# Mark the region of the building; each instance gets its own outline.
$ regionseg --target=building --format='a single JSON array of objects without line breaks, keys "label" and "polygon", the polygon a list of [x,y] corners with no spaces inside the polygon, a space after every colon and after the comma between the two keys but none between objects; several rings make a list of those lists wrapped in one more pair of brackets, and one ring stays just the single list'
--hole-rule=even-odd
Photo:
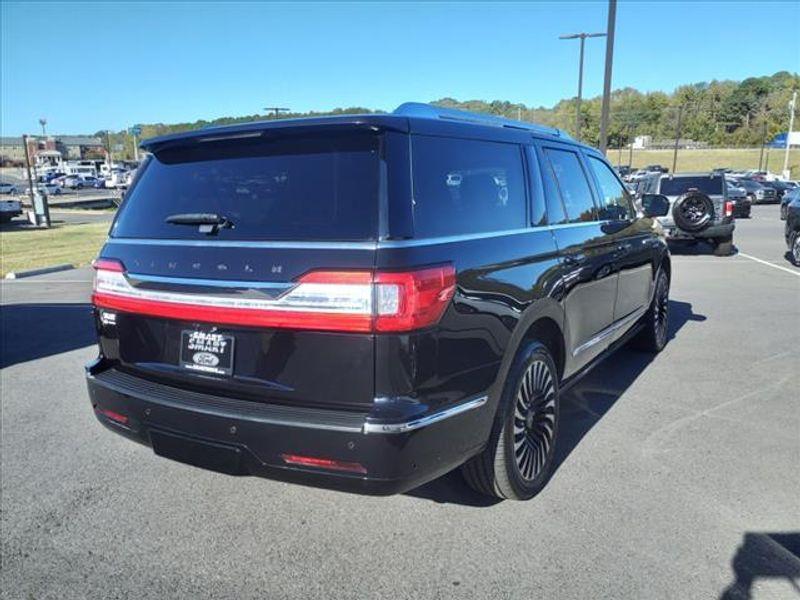
[{"label": "building", "polygon": [[94,159],[104,159],[106,156],[106,150],[104,145],[99,137],[81,136],[56,136],[56,149],[60,151],[65,160]]},{"label": "building", "polygon": [[0,162],[4,166],[7,164],[11,165],[24,163],[25,159],[25,151],[22,137],[0,137]]},{"label": "building", "polygon": [[[98,159],[102,160],[106,159],[106,149],[100,138],[91,136],[66,136],[29,136],[28,142],[31,159],[37,162],[55,164],[65,160]],[[22,137],[1,137],[0,142],[0,162],[21,165],[25,163],[25,149]],[[57,158],[59,153],[61,158]]]}]

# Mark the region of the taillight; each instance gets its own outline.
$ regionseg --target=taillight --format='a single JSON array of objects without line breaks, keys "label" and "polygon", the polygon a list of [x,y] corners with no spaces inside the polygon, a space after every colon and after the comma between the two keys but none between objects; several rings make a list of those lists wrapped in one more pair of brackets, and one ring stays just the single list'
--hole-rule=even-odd
[{"label": "taillight", "polygon": [[731,201],[725,201],[724,206],[724,216],[726,217],[730,217],[733,215],[734,211],[734,203]]},{"label": "taillight", "polygon": [[100,308],[191,321],[276,328],[353,332],[399,332],[419,329],[433,325],[441,318],[455,292],[455,268],[449,265],[400,272],[378,271],[312,271],[301,277],[293,288],[276,299],[256,299],[244,297],[196,294],[139,288],[129,285],[122,262],[111,259],[99,259],[94,263],[95,273],[93,303]]},{"label": "taillight", "polygon": [[452,298],[455,291],[455,270],[451,264],[427,269],[407,272],[379,272],[375,274],[375,330],[381,332],[405,331],[423,328],[434,324],[439,321]]}]

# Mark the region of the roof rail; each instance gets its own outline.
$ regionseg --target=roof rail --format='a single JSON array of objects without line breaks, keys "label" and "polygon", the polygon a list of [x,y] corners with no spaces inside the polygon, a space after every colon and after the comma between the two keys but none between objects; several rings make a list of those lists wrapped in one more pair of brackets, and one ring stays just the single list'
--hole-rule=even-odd
[{"label": "roof rail", "polygon": [[564,131],[560,129],[537,124],[519,121],[493,115],[482,114],[431,105],[423,103],[409,102],[400,105],[392,113],[401,116],[466,122],[488,126],[501,127],[525,130],[570,139],[572,138]]}]

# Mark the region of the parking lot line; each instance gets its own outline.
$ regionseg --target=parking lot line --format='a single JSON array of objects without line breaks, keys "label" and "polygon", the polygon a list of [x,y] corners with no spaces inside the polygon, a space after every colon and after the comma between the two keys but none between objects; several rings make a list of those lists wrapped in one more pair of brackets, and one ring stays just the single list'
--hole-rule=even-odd
[{"label": "parking lot line", "polygon": [[800,277],[800,270],[793,270],[764,260],[751,255],[745,253],[739,252],[737,255],[776,269],[783,271],[796,276]]}]

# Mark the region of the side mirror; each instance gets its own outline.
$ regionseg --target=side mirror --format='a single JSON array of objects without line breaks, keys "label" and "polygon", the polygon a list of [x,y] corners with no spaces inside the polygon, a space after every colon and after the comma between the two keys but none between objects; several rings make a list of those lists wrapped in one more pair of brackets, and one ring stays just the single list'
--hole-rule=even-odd
[{"label": "side mirror", "polygon": [[666,196],[659,194],[642,194],[641,201],[645,217],[658,217],[665,216],[669,213],[670,201]]}]

